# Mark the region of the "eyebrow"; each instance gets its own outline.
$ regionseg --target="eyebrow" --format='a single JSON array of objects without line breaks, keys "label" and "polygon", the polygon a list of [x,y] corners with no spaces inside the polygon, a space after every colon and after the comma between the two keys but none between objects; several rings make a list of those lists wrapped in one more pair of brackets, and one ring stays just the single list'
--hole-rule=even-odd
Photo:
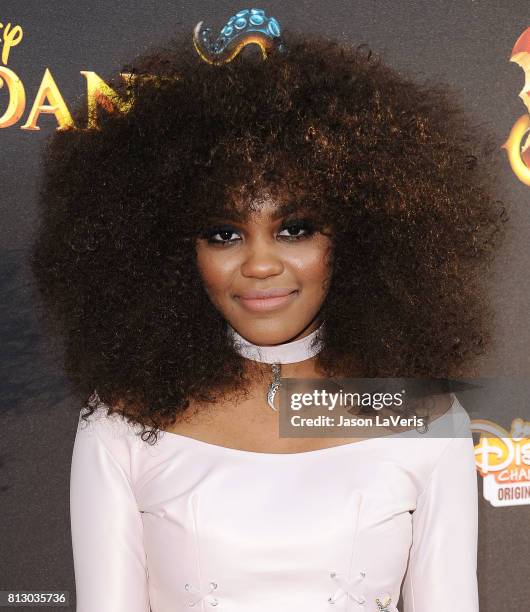
[{"label": "eyebrow", "polygon": [[[308,214],[314,211],[314,207],[302,201],[291,201],[280,203],[269,216],[269,220],[274,221],[294,213]],[[208,217],[208,222],[220,222],[227,221],[237,223],[245,223],[251,215],[252,211],[246,207],[244,211],[237,211],[228,207]]]}]

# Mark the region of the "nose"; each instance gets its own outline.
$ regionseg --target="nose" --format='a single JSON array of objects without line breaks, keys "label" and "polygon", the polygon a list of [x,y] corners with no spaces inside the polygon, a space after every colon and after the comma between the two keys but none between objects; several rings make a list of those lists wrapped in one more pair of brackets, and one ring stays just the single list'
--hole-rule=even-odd
[{"label": "nose", "polygon": [[260,278],[264,278],[281,274],[284,269],[284,264],[278,250],[278,245],[270,241],[260,239],[247,243],[244,259],[241,265],[241,274],[245,277]]}]

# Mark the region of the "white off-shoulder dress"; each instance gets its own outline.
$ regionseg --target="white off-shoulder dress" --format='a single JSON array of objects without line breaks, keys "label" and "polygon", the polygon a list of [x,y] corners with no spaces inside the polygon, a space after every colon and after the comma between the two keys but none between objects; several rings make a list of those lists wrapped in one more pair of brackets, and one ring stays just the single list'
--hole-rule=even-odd
[{"label": "white off-shoulder dress", "polygon": [[[70,488],[71,524],[78,612],[183,612],[189,610],[235,612],[395,612],[402,587],[405,612],[478,612],[477,574],[477,481],[469,416],[454,395],[451,410],[431,423],[429,438],[407,432],[311,451],[285,454],[244,451],[212,444],[179,434],[161,432],[157,445],[151,446],[138,437],[139,427],[130,425],[118,415],[107,416],[104,404],[86,422],[80,418],[73,451]],[[453,437],[435,437],[436,431],[450,419],[454,426]]]}]

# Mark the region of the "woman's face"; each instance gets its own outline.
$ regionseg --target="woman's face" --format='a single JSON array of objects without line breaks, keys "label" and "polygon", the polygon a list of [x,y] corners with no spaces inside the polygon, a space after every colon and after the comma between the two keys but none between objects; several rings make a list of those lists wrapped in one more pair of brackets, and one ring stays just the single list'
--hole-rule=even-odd
[{"label": "woman's face", "polygon": [[319,312],[326,295],[331,268],[331,238],[317,231],[314,222],[305,214],[300,212],[278,217],[278,209],[269,197],[253,206],[246,221],[237,221],[226,218],[216,218],[197,241],[197,259],[199,271],[209,298],[227,321],[244,338],[257,345],[274,345],[306,336],[320,325]]}]

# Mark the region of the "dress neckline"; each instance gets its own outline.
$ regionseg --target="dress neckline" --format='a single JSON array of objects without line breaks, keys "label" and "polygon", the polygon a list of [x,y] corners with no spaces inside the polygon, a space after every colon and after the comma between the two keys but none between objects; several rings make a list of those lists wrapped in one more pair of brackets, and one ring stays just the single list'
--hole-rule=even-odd
[{"label": "dress neckline", "polygon": [[[210,450],[234,456],[251,456],[267,458],[277,457],[303,457],[314,456],[322,454],[332,453],[344,447],[350,449],[355,446],[376,441],[384,440],[386,438],[394,439],[404,437],[404,439],[423,439],[417,435],[410,435],[417,430],[407,430],[402,432],[389,434],[384,436],[378,436],[362,439],[358,441],[335,445],[318,449],[298,452],[289,452],[285,453],[281,452],[274,453],[257,451],[251,451],[212,443],[193,437],[164,430],[160,430],[161,440],[167,435],[171,436],[169,439],[179,440],[192,446],[201,446]],[[430,427],[447,418],[453,418],[456,413],[461,412],[467,414],[454,393],[450,393],[451,399],[451,404],[448,410],[440,416],[432,421]]]},{"label": "dress neckline", "polygon": [[382,436],[363,439],[358,441],[335,445],[318,449],[296,452],[278,452],[274,453],[270,452],[252,451],[230,447],[209,442],[194,437],[163,430],[162,432],[164,438],[167,434],[188,443],[191,445],[196,445],[205,447],[209,447],[212,451],[221,452],[231,455],[246,455],[268,457],[273,457],[277,456],[282,457],[307,456],[329,452],[344,447],[350,447],[380,439],[384,437],[395,437],[393,436]]}]

